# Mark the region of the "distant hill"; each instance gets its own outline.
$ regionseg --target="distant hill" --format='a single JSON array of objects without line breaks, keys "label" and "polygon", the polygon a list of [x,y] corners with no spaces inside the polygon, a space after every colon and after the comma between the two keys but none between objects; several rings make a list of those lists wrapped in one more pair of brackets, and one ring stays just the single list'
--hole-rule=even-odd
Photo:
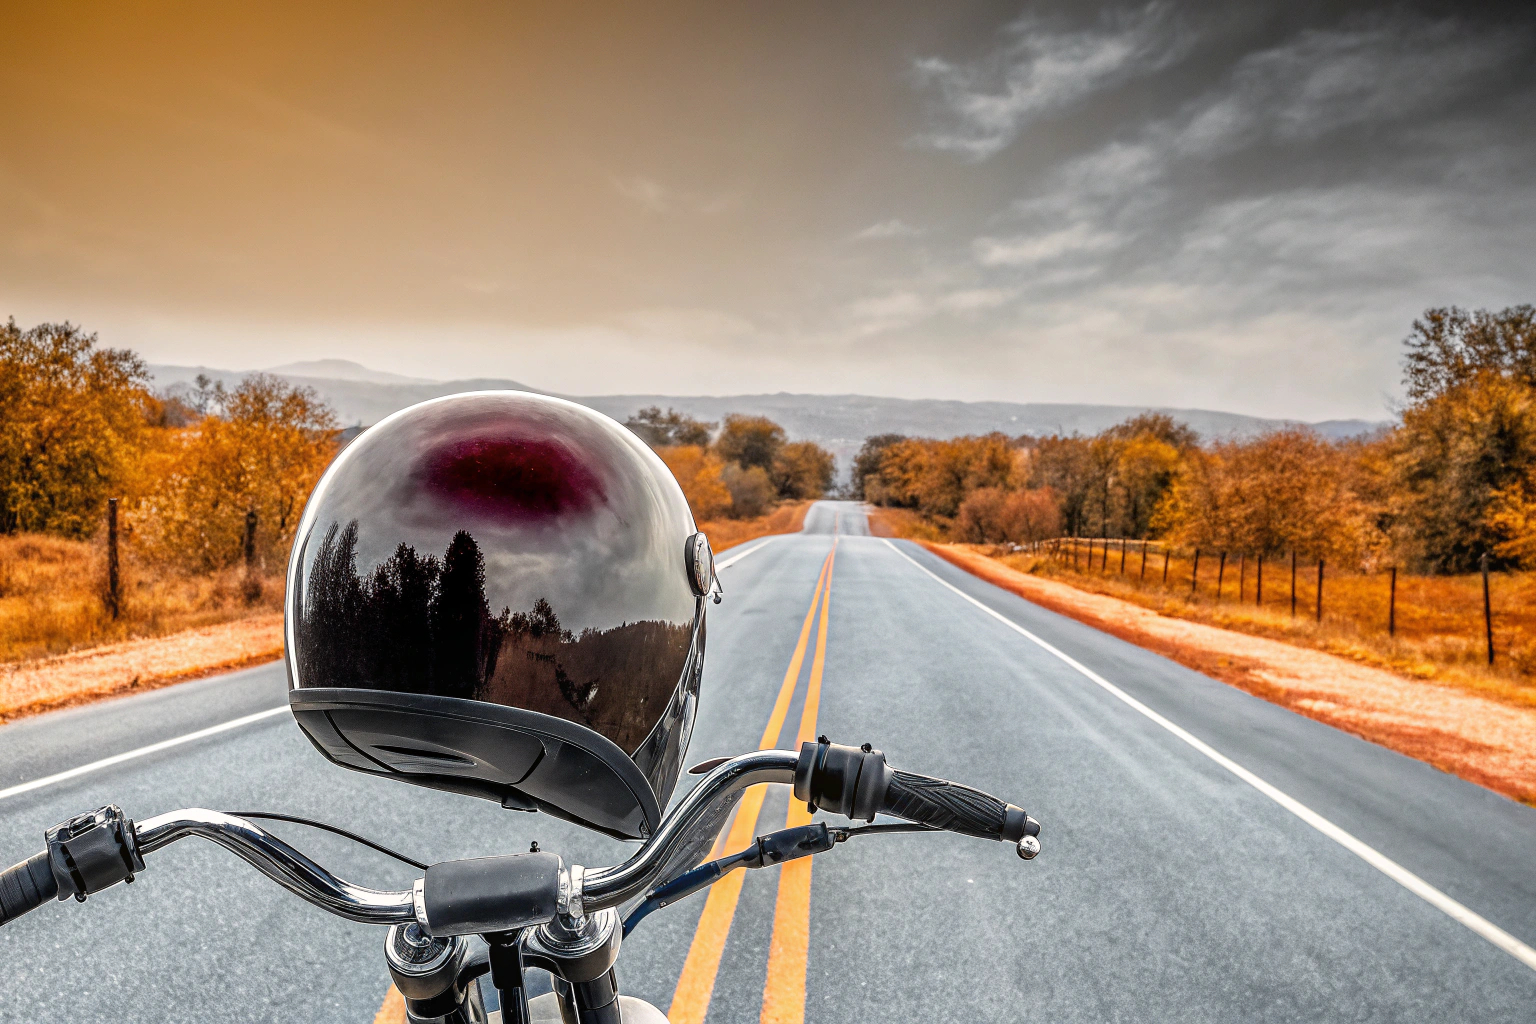
[{"label": "distant hill", "polygon": [[[694,417],[714,421],[731,412],[768,416],[783,426],[792,440],[813,440],[832,450],[844,472],[865,437],[882,433],[943,437],[1001,431],[1010,435],[1092,434],[1145,411],[1164,412],[1189,425],[1206,438],[1244,438],[1282,426],[1287,422],[1213,410],[1079,404],[980,402],[888,398],[859,395],[821,395],[778,393],[728,396],[611,395],[593,396],[561,396],[622,420],[645,406],[671,407]],[[381,373],[343,360],[320,360],[271,369],[296,384],[312,387],[329,401],[344,424],[367,426],[400,409],[428,399],[466,391],[502,389],[540,391],[513,380],[479,379],[442,382],[421,381]],[[233,386],[245,373],[204,367],[150,365],[158,387],[192,381],[199,373]],[[1334,439],[1363,435],[1387,425],[1385,421],[1332,420],[1308,425]],[[347,372],[330,376],[289,371],[339,367]]]},{"label": "distant hill", "polygon": [[367,382],[386,384],[413,384],[434,383],[428,379],[411,377],[375,370],[352,361],[340,359],[322,359],[294,362],[271,368],[265,371],[277,375]]}]

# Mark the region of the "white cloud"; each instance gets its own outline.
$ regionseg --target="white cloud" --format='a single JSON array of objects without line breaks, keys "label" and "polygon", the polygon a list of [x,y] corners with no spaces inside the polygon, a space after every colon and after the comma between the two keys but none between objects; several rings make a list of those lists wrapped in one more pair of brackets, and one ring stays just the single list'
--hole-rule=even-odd
[{"label": "white cloud", "polygon": [[1075,256],[1097,254],[1114,248],[1122,241],[1118,235],[1109,231],[1097,231],[1084,222],[1051,232],[1001,239],[986,237],[976,239],[973,245],[977,260],[985,266],[1033,266]]},{"label": "white cloud", "polygon": [[915,61],[915,73],[920,83],[937,89],[944,125],[917,140],[938,150],[957,152],[973,160],[983,160],[1008,146],[1029,123],[1080,103],[1093,94],[1169,65],[1185,52],[1187,40],[1174,30],[1165,4],[1153,3],[1138,11],[1106,20],[1098,28],[1080,31],[1056,31],[1028,15],[1008,27],[1009,44],[974,64],[960,65],[932,56]]},{"label": "white cloud", "polygon": [[922,229],[913,226],[898,218],[884,221],[873,224],[858,232],[853,236],[855,240],[883,240],[887,239],[919,236],[924,233]]}]

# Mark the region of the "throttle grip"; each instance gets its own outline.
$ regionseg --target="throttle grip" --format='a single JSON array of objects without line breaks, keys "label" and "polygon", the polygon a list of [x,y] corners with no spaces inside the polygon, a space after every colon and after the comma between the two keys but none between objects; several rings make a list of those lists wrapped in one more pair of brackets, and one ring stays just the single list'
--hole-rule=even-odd
[{"label": "throttle grip", "polygon": [[832,743],[824,738],[802,744],[795,775],[794,795],[812,807],[872,822],[877,812],[890,814],[916,823],[981,838],[1019,843],[1025,836],[1038,836],[1039,826],[1022,809],[976,789],[942,779],[896,770],[886,764],[884,754],[866,744],[859,748]]},{"label": "throttle grip", "polygon": [[0,926],[33,910],[57,896],[58,884],[51,870],[47,850],[0,872]]},{"label": "throttle grip", "polygon": [[1029,819],[1023,810],[976,789],[941,779],[893,769],[881,807],[882,811],[908,820],[975,837],[1016,842],[1025,835]]}]

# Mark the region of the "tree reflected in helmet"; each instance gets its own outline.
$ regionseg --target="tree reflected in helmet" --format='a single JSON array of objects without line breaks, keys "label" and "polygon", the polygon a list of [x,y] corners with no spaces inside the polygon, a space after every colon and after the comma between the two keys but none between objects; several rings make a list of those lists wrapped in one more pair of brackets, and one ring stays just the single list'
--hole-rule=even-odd
[{"label": "tree reflected in helmet", "polygon": [[491,613],[486,594],[484,557],[474,538],[464,529],[454,534],[441,558],[402,543],[365,578],[357,570],[358,523],[354,519],[344,527],[334,521],[326,530],[311,563],[297,626],[300,673],[308,685],[388,690],[485,701],[535,711],[591,727],[630,754],[636,753],[673,697],[688,658],[692,625],[652,619],[575,633],[562,626],[556,609],[542,596],[526,611]]}]

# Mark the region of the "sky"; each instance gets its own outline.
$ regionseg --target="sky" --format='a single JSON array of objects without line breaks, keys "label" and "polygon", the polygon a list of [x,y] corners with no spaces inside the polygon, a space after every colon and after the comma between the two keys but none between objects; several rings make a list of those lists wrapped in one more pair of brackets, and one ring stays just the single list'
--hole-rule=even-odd
[{"label": "sky", "polygon": [[1400,342],[1429,306],[1501,307],[1536,299],[1536,6],[1526,4],[1152,3],[609,3],[49,4],[0,0],[0,313],[23,325],[67,319],[152,361],[246,369],[329,356],[426,379],[504,377],[567,394],[803,392],[1194,407],[1303,419],[1385,418],[1400,398]]}]

